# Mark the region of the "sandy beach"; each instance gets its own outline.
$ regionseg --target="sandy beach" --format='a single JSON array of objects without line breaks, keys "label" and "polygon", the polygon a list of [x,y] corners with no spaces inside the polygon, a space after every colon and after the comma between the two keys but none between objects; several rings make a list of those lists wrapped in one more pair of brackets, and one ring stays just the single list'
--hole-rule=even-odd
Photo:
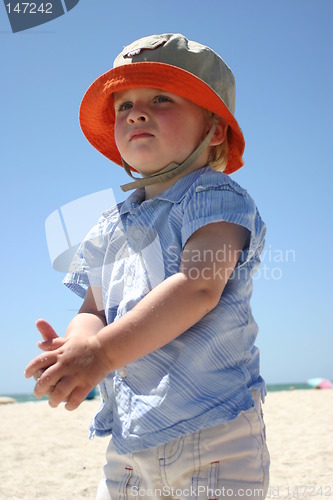
[{"label": "sandy beach", "polygon": [[[89,441],[87,431],[90,419],[99,405],[99,399],[84,402],[75,412],[67,412],[62,406],[52,410],[46,402],[0,405],[0,435],[1,441],[0,480],[0,499],[36,499],[59,500],[94,499],[104,460],[104,455],[108,440],[99,438]],[[333,497],[333,390],[299,390],[269,393],[264,407],[268,444],[271,456],[271,477],[268,498],[297,498],[308,499]]]}]

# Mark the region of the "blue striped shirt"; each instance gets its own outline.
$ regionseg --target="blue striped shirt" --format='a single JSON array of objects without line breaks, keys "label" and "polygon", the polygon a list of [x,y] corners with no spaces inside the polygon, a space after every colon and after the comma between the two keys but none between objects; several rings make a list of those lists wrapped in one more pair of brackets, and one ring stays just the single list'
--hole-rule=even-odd
[{"label": "blue striped shirt", "polygon": [[[103,214],[82,243],[63,283],[83,298],[89,285],[101,287],[106,320],[109,324],[126,314],[155,286],[178,271],[185,244],[193,233],[209,223],[225,221],[242,225],[250,231],[250,242],[248,248],[244,250],[224,290],[217,306],[197,323],[165,346],[112,373],[100,384],[102,404],[91,425],[91,436],[112,434],[116,450],[120,453],[134,452],[162,444],[185,434],[228,421],[254,405],[250,389],[258,389],[264,399],[266,388],[259,371],[259,351],[254,345],[258,329],[251,312],[252,277],[259,265],[264,244],[265,226],[252,199],[247,192],[228,176],[206,167],[188,174],[162,194],[145,201],[143,188],[136,190],[123,202]],[[214,258],[224,259],[227,249],[221,249],[221,255]]]}]

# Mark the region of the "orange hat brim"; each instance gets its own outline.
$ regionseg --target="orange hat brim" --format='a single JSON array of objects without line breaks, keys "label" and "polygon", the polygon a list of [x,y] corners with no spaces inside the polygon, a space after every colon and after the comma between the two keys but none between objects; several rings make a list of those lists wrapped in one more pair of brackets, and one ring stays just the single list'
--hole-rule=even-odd
[{"label": "orange hat brim", "polygon": [[178,95],[189,100],[202,107],[211,111],[219,116],[229,125],[228,134],[229,152],[228,163],[224,171],[227,175],[241,168],[244,162],[242,158],[245,146],[243,134],[236,120],[217,93],[209,87],[206,83],[189,72],[175,66],[157,62],[138,62],[117,67],[108,71],[95,80],[88,89],[83,98],[80,106],[79,119],[82,131],[90,143],[106,157],[117,164],[122,165],[121,157],[116,145],[114,135],[114,127],[115,117],[112,94],[115,92],[140,87],[161,89]]}]

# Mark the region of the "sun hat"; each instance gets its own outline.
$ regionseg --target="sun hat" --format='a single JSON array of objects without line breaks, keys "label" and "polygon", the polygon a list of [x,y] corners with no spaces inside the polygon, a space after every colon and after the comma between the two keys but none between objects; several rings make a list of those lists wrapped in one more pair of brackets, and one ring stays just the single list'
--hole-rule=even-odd
[{"label": "sun hat", "polygon": [[207,46],[188,40],[184,35],[167,33],[142,38],[125,47],[115,60],[112,69],[98,77],[87,90],[81,102],[79,117],[81,128],[88,141],[99,151],[116,164],[125,166],[115,142],[114,133],[115,116],[112,96],[114,92],[140,87],[155,88],[171,92],[189,100],[221,117],[228,125],[227,137],[229,149],[228,162],[224,172],[229,174],[239,169],[243,164],[242,157],[245,145],[243,134],[234,116],[235,108],[235,80],[232,72],[220,56]]}]

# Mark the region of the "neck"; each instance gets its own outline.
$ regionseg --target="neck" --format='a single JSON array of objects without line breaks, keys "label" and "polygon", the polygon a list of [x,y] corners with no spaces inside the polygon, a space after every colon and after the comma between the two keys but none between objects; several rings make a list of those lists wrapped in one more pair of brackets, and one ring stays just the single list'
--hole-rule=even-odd
[{"label": "neck", "polygon": [[184,177],[190,173],[206,165],[206,163],[198,165],[193,165],[178,175],[166,181],[155,183],[145,187],[145,200],[148,200],[162,193],[177,183],[177,181]]}]

